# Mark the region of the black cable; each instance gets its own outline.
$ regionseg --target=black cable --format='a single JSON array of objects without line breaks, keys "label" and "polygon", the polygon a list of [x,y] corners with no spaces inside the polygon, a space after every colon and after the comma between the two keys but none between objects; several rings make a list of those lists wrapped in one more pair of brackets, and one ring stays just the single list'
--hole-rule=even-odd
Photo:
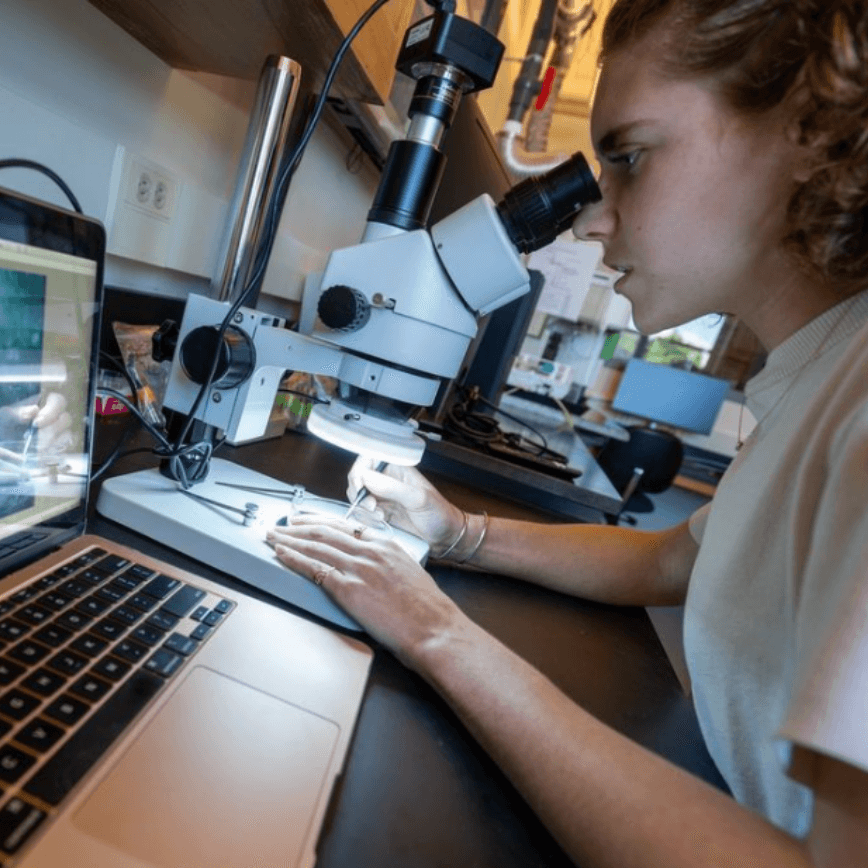
[{"label": "black cable", "polygon": [[100,358],[107,361],[115,367],[118,373],[122,375],[126,381],[133,399],[138,407],[138,399],[137,390],[131,376],[125,365],[121,361],[104,350],[100,350]]},{"label": "black cable", "polygon": [[0,159],[0,169],[9,168],[23,168],[30,169],[41,172],[47,176],[57,184],[66,195],[77,213],[83,214],[82,209],[77,199],[69,187],[60,176],[47,166],[32,160],[18,158]]}]

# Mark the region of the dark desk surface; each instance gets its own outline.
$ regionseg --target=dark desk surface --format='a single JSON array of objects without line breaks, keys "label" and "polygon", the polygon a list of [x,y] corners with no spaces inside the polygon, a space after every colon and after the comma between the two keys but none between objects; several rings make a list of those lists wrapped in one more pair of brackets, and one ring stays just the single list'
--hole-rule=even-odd
[{"label": "dark desk surface", "polygon": [[[472,866],[498,868],[572,865],[500,771],[480,748],[437,694],[422,680],[378,647],[343,778],[339,783],[320,845],[318,868],[409,868]],[[690,700],[685,697],[643,608],[613,608],[582,601],[519,582],[482,573],[435,567],[431,570],[440,585],[471,617],[551,678],[564,692],[604,722],[684,768],[717,785],[723,784],[704,746]],[[352,456],[306,435],[290,432],[278,440],[221,450],[220,456],[326,496],[342,497]],[[246,586],[233,585],[232,578],[163,547],[93,513],[88,529],[265,600],[269,597]],[[536,518],[534,511],[446,482],[440,489],[460,506],[515,518]],[[95,456],[97,462],[109,452],[120,428],[104,423],[99,426]],[[121,459],[114,471],[125,472],[154,464],[150,455]],[[298,611],[286,603],[275,603],[291,611]]]}]

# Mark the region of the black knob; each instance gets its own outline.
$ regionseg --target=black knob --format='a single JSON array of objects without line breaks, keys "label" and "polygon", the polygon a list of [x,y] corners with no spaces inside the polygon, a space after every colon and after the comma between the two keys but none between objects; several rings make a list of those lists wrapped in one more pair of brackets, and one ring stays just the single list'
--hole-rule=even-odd
[{"label": "black knob", "polygon": [[174,356],[175,351],[179,334],[179,325],[173,320],[165,320],[162,324],[152,336],[152,357],[156,362],[171,361]]},{"label": "black knob", "polygon": [[255,348],[251,339],[247,333],[232,326],[228,327],[218,343],[219,328],[215,326],[201,326],[188,333],[182,342],[180,360],[183,371],[190,380],[201,385],[207,380],[215,354],[219,354],[219,361],[211,384],[220,389],[228,389],[239,385],[251,376],[255,368]]},{"label": "black knob", "polygon": [[361,328],[366,324],[370,316],[371,306],[367,299],[360,291],[344,285],[334,285],[325,290],[319,298],[317,312],[324,325],[333,330],[340,331],[353,331]]}]

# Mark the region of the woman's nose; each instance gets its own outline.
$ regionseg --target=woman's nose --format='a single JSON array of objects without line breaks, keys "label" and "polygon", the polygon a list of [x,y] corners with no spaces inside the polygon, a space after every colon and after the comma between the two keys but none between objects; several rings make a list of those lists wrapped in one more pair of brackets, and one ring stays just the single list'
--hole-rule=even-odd
[{"label": "woman's nose", "polygon": [[573,223],[572,230],[575,237],[579,240],[605,242],[612,236],[615,228],[616,222],[614,213],[604,191],[602,200],[598,202],[589,204],[582,208]]},{"label": "woman's nose", "polygon": [[603,242],[610,238],[616,227],[616,221],[611,193],[604,171],[597,180],[602,196],[601,200],[584,206],[575,219],[572,227],[575,237],[580,240]]}]

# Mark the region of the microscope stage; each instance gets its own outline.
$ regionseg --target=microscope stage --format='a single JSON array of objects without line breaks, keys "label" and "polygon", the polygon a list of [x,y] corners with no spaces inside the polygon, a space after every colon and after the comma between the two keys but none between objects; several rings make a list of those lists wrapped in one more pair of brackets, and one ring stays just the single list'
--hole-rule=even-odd
[{"label": "microscope stage", "polygon": [[[293,486],[225,460],[213,458],[208,479],[190,489],[191,497],[184,493],[178,484],[152,469],[110,478],[104,482],[97,501],[97,510],[106,517],[248,584],[335,624],[354,630],[362,629],[315,584],[293,572],[278,561],[273,550],[265,541],[265,532],[293,511],[293,500],[287,497],[244,489],[257,488],[293,492]],[[390,528],[391,537],[420,563],[425,563],[429,547],[420,539],[399,529]],[[307,493],[300,503],[303,512],[313,505],[324,513],[339,514],[350,506],[322,499]],[[241,514],[251,502],[257,505],[256,518],[247,527]],[[202,502],[194,497],[215,501],[222,505]]]}]

